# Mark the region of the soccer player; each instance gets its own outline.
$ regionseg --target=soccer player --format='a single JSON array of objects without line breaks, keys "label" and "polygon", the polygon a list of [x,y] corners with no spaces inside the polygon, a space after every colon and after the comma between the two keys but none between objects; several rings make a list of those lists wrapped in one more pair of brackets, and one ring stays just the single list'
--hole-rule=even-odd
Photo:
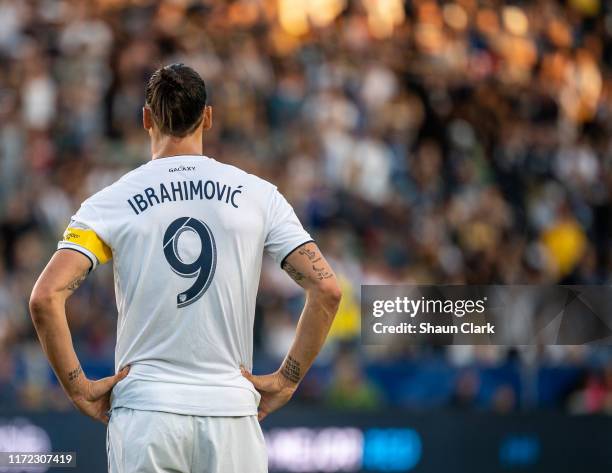
[{"label": "soccer player", "polygon": [[[259,420],[288,402],[321,349],[342,297],[333,271],[276,187],[239,169],[202,155],[203,134],[213,123],[204,82],[194,70],[180,63],[156,70],[146,86],[143,125],[150,135],[152,159],[86,200],[72,218],[55,253],[37,281],[30,298],[30,309],[40,342],[66,394],[82,413],[108,424],[107,448],[110,473],[158,472],[257,473],[267,472],[267,455]],[[87,378],[75,353],[65,314],[65,302],[93,269],[113,260],[118,318],[114,376],[95,381]],[[291,348],[277,372],[261,376],[251,375],[253,322],[257,292],[264,250],[306,291],[306,301]]]}]

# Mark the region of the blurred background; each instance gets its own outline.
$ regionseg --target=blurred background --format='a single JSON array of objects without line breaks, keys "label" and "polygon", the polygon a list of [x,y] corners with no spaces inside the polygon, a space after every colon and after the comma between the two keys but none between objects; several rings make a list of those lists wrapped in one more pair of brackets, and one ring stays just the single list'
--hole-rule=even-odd
[{"label": "blurred background", "polygon": [[[612,432],[612,348],[604,346],[456,347],[367,347],[360,345],[360,284],[611,284],[612,147],[612,6],[604,0],[405,0],[131,0],[0,0],[0,411],[7,416],[0,424],[0,447],[5,430],[35,420],[60,436],[56,423],[65,418],[98,438],[103,429],[78,418],[57,384],[36,339],[26,306],[31,288],[81,201],[149,158],[148,138],[141,125],[144,83],[157,67],[179,61],[196,68],[207,82],[216,125],[206,137],[204,154],[272,181],[285,194],[340,276],[345,295],[327,346],[297,394],[292,410],[270,417],[268,435],[272,471],[428,471],[430,440],[467,428],[497,444],[472,450],[487,460],[486,468],[472,463],[469,471],[492,471],[512,467],[545,469],[546,461],[559,461],[554,471],[578,471],[546,453],[551,436],[570,433],[591,443],[574,450],[593,472],[612,459],[594,454],[596,442]],[[69,301],[68,313],[75,344],[88,377],[106,376],[112,371],[116,314],[111,265],[97,270]],[[288,349],[303,302],[301,289],[269,260],[265,261],[257,307],[255,372],[276,369]],[[330,441],[357,463],[316,464]],[[92,444],[93,458],[104,459],[103,436]],[[105,471],[100,465],[82,471]]]}]

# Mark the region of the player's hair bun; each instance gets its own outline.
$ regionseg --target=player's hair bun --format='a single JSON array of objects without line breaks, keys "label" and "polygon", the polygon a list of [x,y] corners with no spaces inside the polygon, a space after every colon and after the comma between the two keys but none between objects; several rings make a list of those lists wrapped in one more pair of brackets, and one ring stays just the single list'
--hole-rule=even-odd
[{"label": "player's hair bun", "polygon": [[[160,70],[160,75],[163,81],[174,87],[179,87],[183,84],[178,73],[171,68],[174,66],[166,66]],[[181,63],[179,66],[183,66]]]},{"label": "player's hair bun", "polygon": [[172,64],[159,69],[150,78],[145,91],[146,103],[153,115],[154,120],[162,133],[178,137],[183,137],[193,132],[203,119],[203,110],[206,105],[207,96],[205,84],[197,72],[183,64]]}]

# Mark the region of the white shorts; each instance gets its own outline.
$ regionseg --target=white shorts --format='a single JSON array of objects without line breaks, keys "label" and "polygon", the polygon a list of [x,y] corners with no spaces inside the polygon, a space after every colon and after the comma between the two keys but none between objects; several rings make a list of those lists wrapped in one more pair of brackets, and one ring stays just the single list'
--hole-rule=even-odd
[{"label": "white shorts", "polygon": [[113,409],[107,432],[107,450],[109,473],[160,473],[164,472],[185,473],[267,473],[267,455],[264,437],[256,416],[234,417],[201,417],[153,411],[145,411],[126,408]]}]

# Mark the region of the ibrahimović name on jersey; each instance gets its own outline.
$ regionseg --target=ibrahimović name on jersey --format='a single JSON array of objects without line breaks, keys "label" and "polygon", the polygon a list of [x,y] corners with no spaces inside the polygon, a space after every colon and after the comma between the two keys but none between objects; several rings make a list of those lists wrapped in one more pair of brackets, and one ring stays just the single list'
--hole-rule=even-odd
[{"label": "ibrahimovi\u0107 name on jersey", "polygon": [[137,215],[158,204],[169,202],[199,199],[216,200],[239,209],[239,204],[238,200],[243,190],[242,184],[233,189],[231,185],[223,184],[217,181],[208,180],[204,181],[200,180],[185,180],[181,181],[172,181],[167,185],[160,182],[157,188],[149,187],[145,188],[142,193],[135,194],[126,201]]}]

